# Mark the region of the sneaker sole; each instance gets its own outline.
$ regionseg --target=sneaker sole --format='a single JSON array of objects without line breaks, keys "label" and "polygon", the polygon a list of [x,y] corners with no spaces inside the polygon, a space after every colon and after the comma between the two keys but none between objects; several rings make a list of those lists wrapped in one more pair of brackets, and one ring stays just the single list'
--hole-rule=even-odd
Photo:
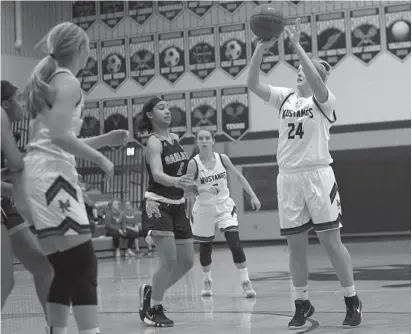
[{"label": "sneaker sole", "polygon": [[311,307],[306,317],[305,318],[305,323],[301,326],[288,326],[289,330],[298,330],[303,328],[306,324],[306,319],[312,316],[315,312],[315,308],[312,304]]},{"label": "sneaker sole", "polygon": [[144,320],[143,320],[146,325],[158,328],[169,327],[174,327],[174,323],[170,324],[163,324],[157,323],[151,320],[146,317],[145,316]]}]

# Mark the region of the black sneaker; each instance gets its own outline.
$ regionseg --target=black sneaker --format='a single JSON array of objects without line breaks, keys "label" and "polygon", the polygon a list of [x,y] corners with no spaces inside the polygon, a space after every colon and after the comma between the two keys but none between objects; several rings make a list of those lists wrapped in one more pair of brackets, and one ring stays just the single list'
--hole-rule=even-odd
[{"label": "black sneaker", "polygon": [[140,304],[139,313],[141,321],[144,321],[145,315],[147,311],[150,307],[151,294],[151,290],[152,290],[150,285],[143,284],[140,288],[139,290],[140,300]]},{"label": "black sneaker", "polygon": [[298,329],[304,326],[306,322],[306,319],[314,314],[315,310],[314,306],[311,304],[309,300],[295,300],[295,307],[296,309],[295,314],[291,321],[290,321],[288,325],[289,329]]},{"label": "black sneaker", "polygon": [[145,323],[152,326],[157,327],[172,327],[174,326],[174,322],[165,316],[164,311],[164,309],[162,305],[155,305],[154,307],[150,307],[146,313],[144,320]]},{"label": "black sneaker", "polygon": [[362,321],[362,303],[357,295],[356,295],[352,297],[345,297],[346,311],[346,316],[343,322],[343,327],[352,328],[356,327],[360,325]]}]

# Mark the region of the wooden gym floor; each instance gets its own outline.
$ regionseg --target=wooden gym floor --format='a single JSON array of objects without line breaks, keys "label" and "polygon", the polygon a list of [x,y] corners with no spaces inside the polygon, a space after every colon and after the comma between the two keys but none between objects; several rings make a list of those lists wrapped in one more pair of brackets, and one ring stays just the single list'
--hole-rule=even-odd
[{"label": "wooden gym floor", "polygon": [[[168,291],[164,303],[167,313],[175,322],[175,328],[157,329],[147,327],[141,323],[137,315],[138,299],[138,286],[144,282],[148,283],[157,263],[157,258],[145,258],[129,260],[99,260],[99,281],[101,296],[101,333],[134,333],[220,333],[228,334],[265,333],[290,333],[286,326],[292,315],[293,303],[290,293],[291,285],[288,270],[288,255],[286,246],[245,247],[249,265],[250,276],[257,294],[256,300],[246,300],[240,294],[238,274],[232,263],[231,255],[227,248],[215,248],[213,255],[212,275],[215,295],[209,299],[201,299],[202,276],[198,259],[193,269],[175,286]],[[361,327],[347,330],[340,327],[344,317],[345,309],[342,292],[331,267],[330,263],[321,246],[316,244],[310,246],[310,269],[309,296],[317,310],[305,328],[294,333],[332,334],[336,333],[395,334],[411,333],[410,240],[386,241],[347,243],[354,264],[357,290],[364,304],[364,319]],[[5,307],[1,326],[2,334],[43,334],[45,325],[29,274],[24,270],[17,270],[15,274],[16,286]],[[71,316],[68,334],[76,334],[74,320]]]}]

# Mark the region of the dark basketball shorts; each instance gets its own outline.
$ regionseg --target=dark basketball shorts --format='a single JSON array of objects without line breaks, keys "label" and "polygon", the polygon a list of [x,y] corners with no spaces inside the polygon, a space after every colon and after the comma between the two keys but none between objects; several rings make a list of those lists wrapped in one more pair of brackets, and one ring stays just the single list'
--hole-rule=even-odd
[{"label": "dark basketball shorts", "polygon": [[186,214],[185,203],[179,204],[169,204],[149,199],[144,199],[142,209],[142,227],[145,237],[151,230],[153,236],[173,236],[177,240],[183,240],[192,239],[193,237],[190,221]]}]

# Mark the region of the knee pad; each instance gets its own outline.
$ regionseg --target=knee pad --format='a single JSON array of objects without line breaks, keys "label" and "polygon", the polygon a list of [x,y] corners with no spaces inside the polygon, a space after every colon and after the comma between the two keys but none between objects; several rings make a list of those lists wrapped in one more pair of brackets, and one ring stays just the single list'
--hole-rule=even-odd
[{"label": "knee pad", "polygon": [[212,262],[211,253],[212,255],[212,242],[208,242],[206,243],[200,243],[199,247],[200,253],[200,262],[203,267],[209,266]]},{"label": "knee pad", "polygon": [[242,247],[240,243],[239,232],[237,231],[226,231],[224,235],[227,241],[229,247],[232,253],[234,263],[243,263],[246,261],[246,257]]}]

